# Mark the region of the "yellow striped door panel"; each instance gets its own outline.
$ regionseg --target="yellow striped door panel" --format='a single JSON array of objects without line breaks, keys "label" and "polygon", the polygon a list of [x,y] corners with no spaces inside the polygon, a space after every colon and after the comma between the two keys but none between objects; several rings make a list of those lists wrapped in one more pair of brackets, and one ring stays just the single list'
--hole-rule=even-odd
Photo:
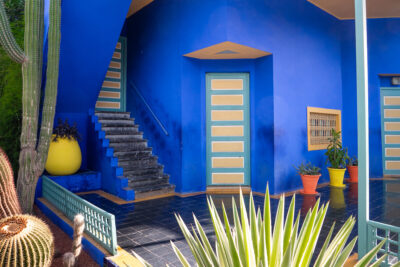
[{"label": "yellow striped door panel", "polygon": [[396,106],[400,105],[400,96],[384,96],[384,105],[389,106],[393,105]]},{"label": "yellow striped door panel", "polygon": [[120,103],[118,102],[109,102],[97,101],[96,104],[96,108],[102,108],[119,109],[120,107]]},{"label": "yellow striped door panel", "polygon": [[400,131],[400,122],[384,122],[384,127],[385,131]]},{"label": "yellow striped door panel", "polygon": [[111,61],[109,67],[112,68],[117,69],[121,69],[121,63],[120,62],[116,62],[112,61],[112,63]]},{"label": "yellow striped door panel", "polygon": [[212,173],[212,183],[217,184],[243,184],[244,182],[244,173]]},{"label": "yellow striped door panel", "polygon": [[384,112],[384,118],[400,118],[400,109],[385,109]]},{"label": "yellow striped door panel", "polygon": [[385,138],[385,144],[400,144],[400,135],[386,135]]},{"label": "yellow striped door panel", "polygon": [[242,106],[243,104],[243,95],[212,95],[211,98],[211,105],[214,106],[221,106],[225,105],[238,106]]},{"label": "yellow striped door panel", "polygon": [[388,157],[400,157],[400,148],[385,148],[385,156]]},{"label": "yellow striped door panel", "polygon": [[244,142],[242,141],[223,141],[217,142],[219,141],[213,141],[212,144],[212,152],[244,152]]},{"label": "yellow striped door panel", "polygon": [[400,161],[392,161],[386,160],[385,165],[386,163],[386,169],[389,170],[400,170]]},{"label": "yellow striped door panel", "polygon": [[211,113],[211,120],[214,121],[243,121],[243,118],[244,114],[243,110],[212,110]]},{"label": "yellow striped door panel", "polygon": [[214,90],[243,90],[243,80],[241,79],[212,79],[211,82],[211,89]]},{"label": "yellow striped door panel", "polygon": [[101,91],[99,95],[99,97],[108,98],[112,98],[119,99],[120,97],[120,92],[113,92],[105,91]]},{"label": "yellow striped door panel", "polygon": [[212,160],[212,168],[244,168],[244,158],[242,157],[213,157]]},{"label": "yellow striped door panel", "polygon": [[211,136],[216,137],[220,136],[223,137],[244,136],[244,127],[242,126],[212,126],[211,129]]}]

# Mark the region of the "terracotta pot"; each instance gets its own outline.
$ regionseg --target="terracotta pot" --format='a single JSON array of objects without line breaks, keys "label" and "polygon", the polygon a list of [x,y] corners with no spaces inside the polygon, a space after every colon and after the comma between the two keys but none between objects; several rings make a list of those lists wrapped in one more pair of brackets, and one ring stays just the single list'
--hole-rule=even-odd
[{"label": "terracotta pot", "polygon": [[304,190],[301,193],[308,195],[313,195],[317,194],[316,189],[318,183],[319,177],[320,179],[321,174],[317,175],[300,175],[302,180]]},{"label": "terracotta pot", "polygon": [[349,182],[352,183],[357,183],[358,181],[358,166],[347,166],[347,169],[350,177]]}]

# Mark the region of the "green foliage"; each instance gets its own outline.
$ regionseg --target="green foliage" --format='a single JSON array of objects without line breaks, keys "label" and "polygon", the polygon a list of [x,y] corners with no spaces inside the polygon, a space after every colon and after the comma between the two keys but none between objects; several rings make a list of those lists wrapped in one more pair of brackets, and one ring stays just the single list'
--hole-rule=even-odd
[{"label": "green foliage", "polygon": [[[313,208],[307,214],[300,227],[300,213],[295,217],[295,197],[293,197],[285,217],[285,196],[281,197],[277,210],[274,225],[272,222],[269,191],[267,187],[264,206],[264,215],[262,215],[260,209],[256,210],[252,194],[250,198],[248,212],[244,203],[243,195],[240,193],[240,210],[237,209],[235,201],[232,201],[233,217],[233,228],[228,218],[224,205],[222,207],[222,220],[211,198],[207,200],[214,228],[216,239],[215,248],[212,247],[200,223],[194,214],[194,224],[191,232],[180,216],[176,215],[178,223],[199,266],[230,266],[234,267],[253,266],[273,267],[278,266],[309,266],[315,250],[328,208],[328,204],[320,206],[319,199]],[[338,231],[336,235],[333,235],[334,224],[331,229],[321,248],[319,255],[315,259],[314,266],[319,267],[342,266],[351,254],[356,243],[357,237],[347,243],[349,237],[355,224],[355,218],[351,216]],[[386,241],[386,238],[358,262],[356,266],[368,266]],[[190,266],[187,260],[176,246],[171,242],[173,248],[183,266]],[[378,261],[385,259],[387,255],[383,255]]]},{"label": "green foliage", "polygon": [[355,156],[354,156],[348,159],[348,165],[351,166],[358,166],[358,158]]},{"label": "green foliage", "polygon": [[295,167],[295,168],[299,175],[320,175],[320,170],[322,170],[318,167],[311,164],[313,163],[309,162],[305,164],[303,163],[302,163],[297,167]]},{"label": "green foliage", "polygon": [[[0,47],[0,145],[5,151],[9,157],[11,163],[15,174],[18,174],[18,163],[20,147],[20,140],[22,117],[22,82],[21,65],[11,60],[4,50]],[[23,18],[24,1],[18,0],[9,0],[5,2],[5,6],[10,18],[10,24],[16,40],[18,44],[22,45],[24,38],[24,16]]]},{"label": "green foliage", "polygon": [[331,138],[329,138],[330,143],[327,148],[327,150],[325,154],[327,157],[327,162],[329,161],[331,165],[331,168],[339,169],[343,169],[346,165],[346,161],[349,159],[348,155],[347,148],[343,148],[341,140],[341,132],[335,131],[337,130],[332,129],[331,134]]}]

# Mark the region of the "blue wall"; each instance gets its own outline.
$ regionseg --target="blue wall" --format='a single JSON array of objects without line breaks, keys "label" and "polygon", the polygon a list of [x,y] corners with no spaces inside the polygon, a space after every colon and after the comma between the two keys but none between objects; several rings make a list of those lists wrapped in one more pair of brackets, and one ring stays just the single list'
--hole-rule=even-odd
[{"label": "blue wall", "polygon": [[[210,1],[171,1],[156,1],[130,18],[127,23],[128,49],[128,80],[134,82],[171,134],[166,137],[132,90],[128,88],[128,110],[133,112],[155,153],[166,167],[166,172],[171,174],[171,182],[176,184],[178,193],[205,190],[205,89],[204,81],[206,72],[249,72],[251,80],[252,189],[263,193],[268,180],[273,193],[299,188],[302,183],[292,167],[305,160],[310,160],[322,167],[325,161],[324,151],[308,152],[306,140],[306,106],[342,109],[341,50],[339,24],[337,20],[306,1],[299,0],[247,1],[242,0]],[[251,60],[198,60],[186,58],[182,55],[223,41],[231,41],[271,52],[272,56]],[[322,181],[328,180],[325,169]]]},{"label": "blue wall", "polygon": [[102,0],[88,0],[84,1],[74,0],[62,1],[61,35],[59,87],[57,99],[56,114],[55,121],[59,118],[68,118],[70,123],[76,122],[80,133],[82,137],[80,144],[83,156],[82,168],[86,168],[87,160],[87,156],[91,156],[91,153],[87,153],[86,142],[89,137],[87,131],[89,123],[88,110],[94,107],[99,92],[115,47],[117,42],[127,14],[131,0],[110,1]]},{"label": "blue wall", "polygon": [[[380,80],[378,74],[400,73],[400,19],[368,19],[368,41],[369,73],[369,137],[370,159],[370,177],[382,177],[383,172],[382,167],[381,119],[380,102]],[[357,155],[357,149],[356,86],[355,48],[354,29],[354,21],[342,21],[342,73],[343,103],[343,144],[348,147],[350,155]]]}]

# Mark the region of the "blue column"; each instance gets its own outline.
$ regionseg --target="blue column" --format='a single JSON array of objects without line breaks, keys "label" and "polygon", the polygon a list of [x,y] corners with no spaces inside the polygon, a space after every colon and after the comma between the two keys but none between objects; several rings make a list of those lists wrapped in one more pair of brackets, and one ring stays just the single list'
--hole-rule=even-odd
[{"label": "blue column", "polygon": [[359,178],[358,185],[358,252],[360,258],[366,254],[368,248],[367,239],[367,223],[369,219],[369,143],[368,108],[368,69],[367,46],[367,37],[366,0],[355,0],[355,23],[356,45],[357,89],[357,115],[358,137]]}]

